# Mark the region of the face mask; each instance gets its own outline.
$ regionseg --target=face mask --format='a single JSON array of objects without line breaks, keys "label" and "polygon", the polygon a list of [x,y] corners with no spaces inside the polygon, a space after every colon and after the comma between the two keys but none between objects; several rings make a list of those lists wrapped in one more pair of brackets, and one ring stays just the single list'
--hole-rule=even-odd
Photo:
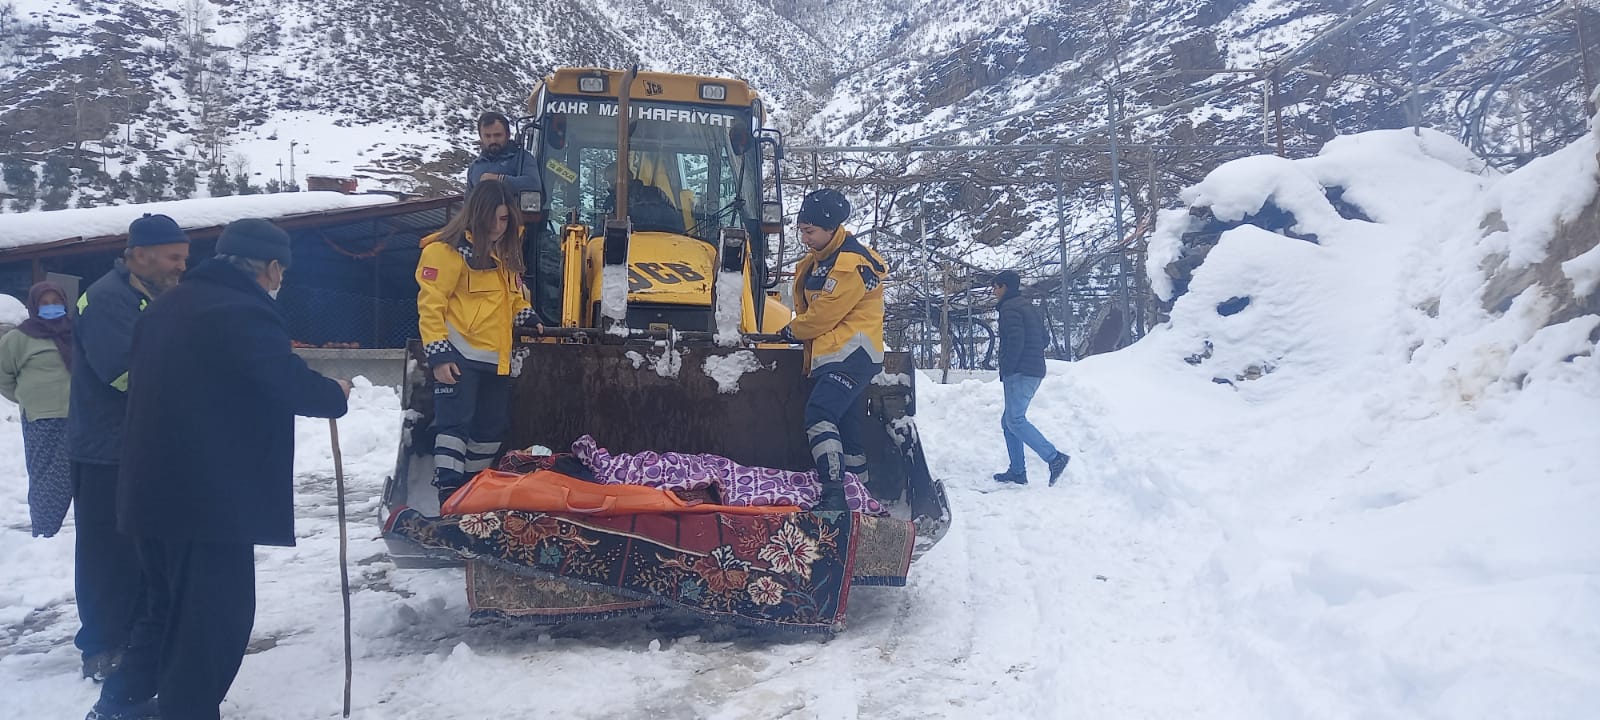
[{"label": "face mask", "polygon": [[[269,297],[275,301],[277,299],[283,284],[283,278],[281,266],[280,267],[279,278],[274,288],[266,291]],[[272,264],[276,265],[276,261]],[[270,269],[269,271],[269,278],[270,276]]]},{"label": "face mask", "polygon": [[53,305],[44,305],[40,306],[38,315],[42,318],[51,320],[66,317],[66,309],[64,305]]}]

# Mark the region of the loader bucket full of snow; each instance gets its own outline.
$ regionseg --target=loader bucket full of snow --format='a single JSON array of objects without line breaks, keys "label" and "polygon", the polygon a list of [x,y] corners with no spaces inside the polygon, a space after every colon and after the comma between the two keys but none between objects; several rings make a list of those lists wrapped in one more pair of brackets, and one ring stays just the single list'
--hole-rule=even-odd
[{"label": "loader bucket full of snow", "polygon": [[[513,391],[511,432],[505,447],[512,449],[542,446],[558,453],[569,452],[573,441],[587,433],[611,452],[665,451],[717,454],[746,465],[802,470],[814,467],[802,421],[810,387],[797,348],[726,348],[709,344],[645,344],[533,343]],[[886,353],[884,372],[870,385],[860,411],[872,495],[889,506],[894,516],[915,522],[917,556],[937,542],[949,525],[949,509],[942,484],[930,473],[915,425],[915,375],[909,353]],[[432,485],[431,380],[418,346],[413,342],[403,397],[406,412],[396,472],[386,485],[383,514],[387,528],[395,513],[409,506],[424,515],[438,515],[437,497]],[[402,566],[436,565],[460,560],[385,532],[393,557]]]}]

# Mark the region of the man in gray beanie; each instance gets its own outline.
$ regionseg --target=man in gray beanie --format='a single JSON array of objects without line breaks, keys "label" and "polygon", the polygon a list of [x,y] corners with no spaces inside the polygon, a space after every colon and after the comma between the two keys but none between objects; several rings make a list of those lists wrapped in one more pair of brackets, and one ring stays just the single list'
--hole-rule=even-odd
[{"label": "man in gray beanie", "polygon": [[129,377],[130,353],[135,325],[144,310],[163,293],[176,286],[186,267],[190,241],[176,221],[165,215],[146,214],[129,224],[125,254],[77,300],[78,318],[75,322],[67,430],[76,532],[74,579],[80,628],[74,641],[82,653],[82,675],[100,681],[120,658],[141,605],[139,567],[133,542],[117,532],[115,502]]},{"label": "man in gray beanie", "polygon": [[255,614],[254,544],[293,546],[293,474],[295,415],[336,418],[346,413],[349,384],[314,373],[291,349],[290,336],[273,300],[291,260],[290,236],[266,220],[246,218],[227,225],[216,243],[217,256],[198,265],[179,286],[155,302],[140,323],[134,341],[127,429],[117,501],[118,528],[137,540],[149,601],[122,663],[108,676],[90,720],[121,720],[157,717],[214,720],[244,656]]}]

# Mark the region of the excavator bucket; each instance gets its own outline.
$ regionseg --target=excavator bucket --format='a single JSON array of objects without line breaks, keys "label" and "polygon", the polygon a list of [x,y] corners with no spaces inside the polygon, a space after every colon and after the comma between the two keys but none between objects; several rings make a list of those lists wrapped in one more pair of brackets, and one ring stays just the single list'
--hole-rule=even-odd
[{"label": "excavator bucket", "polygon": [[[722,348],[709,343],[674,346],[662,341],[636,344],[533,343],[514,388],[509,449],[540,445],[563,453],[585,433],[612,452],[665,451],[719,454],[746,465],[802,470],[814,467],[804,430],[804,408],[811,388],[797,348]],[[916,522],[917,556],[937,542],[948,527],[949,509],[942,484],[930,473],[915,426],[915,373],[908,353],[887,352],[882,374],[873,381],[860,407],[870,491],[898,517]],[[404,506],[436,516],[438,505],[432,485],[431,382],[418,346],[413,344],[403,399],[407,417],[396,472],[385,490],[386,517]],[[390,539],[396,562],[413,566],[449,556]]]}]

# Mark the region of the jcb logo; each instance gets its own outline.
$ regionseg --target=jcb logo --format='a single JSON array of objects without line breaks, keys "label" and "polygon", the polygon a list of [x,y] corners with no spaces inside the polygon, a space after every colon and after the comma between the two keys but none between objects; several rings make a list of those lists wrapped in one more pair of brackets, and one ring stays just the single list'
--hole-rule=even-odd
[{"label": "jcb logo", "polygon": [[649,96],[655,96],[664,94],[664,87],[659,83],[651,81],[645,81],[646,94]]},{"label": "jcb logo", "polygon": [[629,266],[629,292],[636,292],[660,285],[672,285],[688,282],[704,281],[706,277],[684,263],[663,263],[645,262]]}]

